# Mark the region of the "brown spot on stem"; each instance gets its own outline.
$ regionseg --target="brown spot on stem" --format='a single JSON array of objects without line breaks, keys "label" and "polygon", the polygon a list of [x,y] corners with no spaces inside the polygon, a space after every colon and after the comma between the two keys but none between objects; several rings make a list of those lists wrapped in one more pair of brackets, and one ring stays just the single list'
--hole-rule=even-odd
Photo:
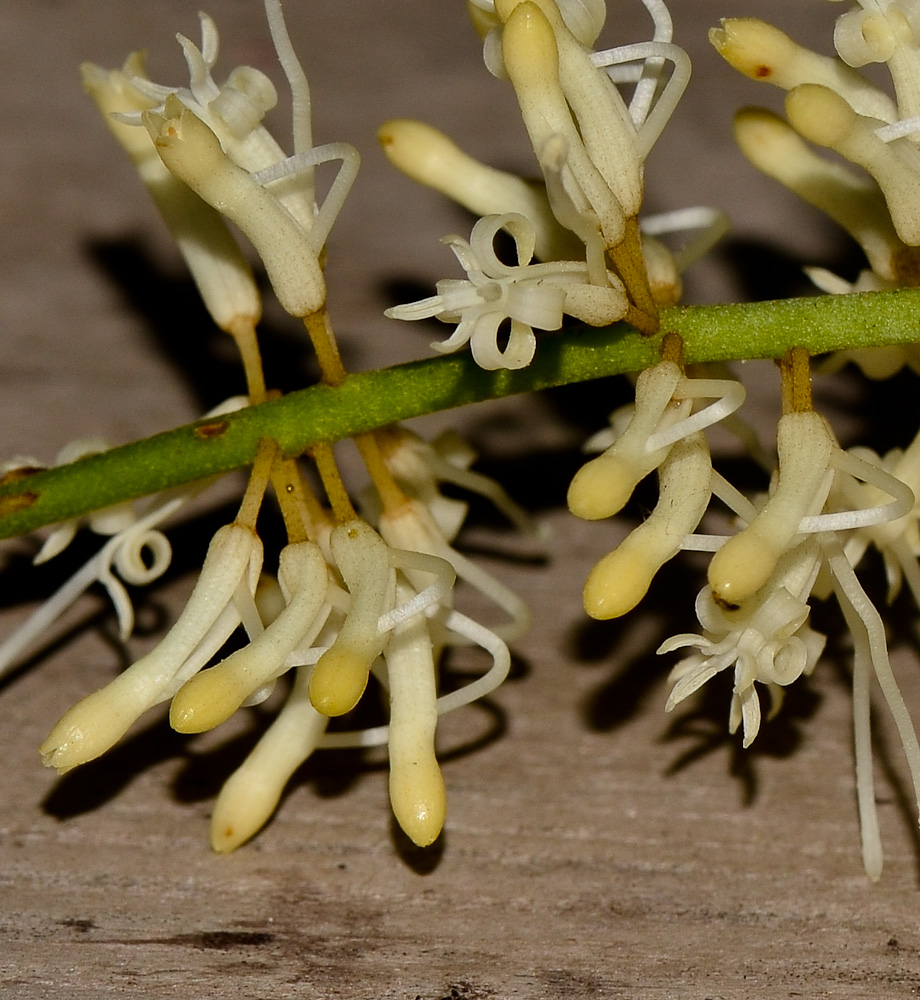
[{"label": "brown spot on stem", "polygon": [[0,518],[6,517],[12,515],[28,508],[34,504],[39,498],[39,494],[29,491],[10,496],[0,497]]},{"label": "brown spot on stem", "polygon": [[206,424],[196,427],[194,432],[196,437],[200,439],[209,439],[221,436],[225,433],[229,426],[226,421],[219,421]]},{"label": "brown spot on stem", "polygon": [[47,470],[43,467],[37,466],[35,467],[21,467],[9,470],[0,479],[0,487],[6,486],[20,481],[28,477]]},{"label": "brown spot on stem", "polygon": [[772,75],[773,69],[770,65],[762,64],[754,67],[753,75],[755,78],[762,79],[766,78]]}]

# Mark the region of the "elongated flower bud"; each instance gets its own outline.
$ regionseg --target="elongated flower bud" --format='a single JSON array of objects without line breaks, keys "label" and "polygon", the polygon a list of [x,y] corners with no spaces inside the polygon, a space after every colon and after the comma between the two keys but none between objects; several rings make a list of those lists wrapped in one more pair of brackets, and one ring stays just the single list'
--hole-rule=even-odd
[{"label": "elongated flower bud", "polygon": [[641,374],[637,380],[635,410],[629,425],[616,442],[601,455],[589,462],[577,472],[569,488],[567,500],[570,510],[578,517],[594,521],[613,515],[625,505],[638,483],[658,466],[667,452],[662,449],[648,449],[647,444],[651,435],[656,431],[682,377],[679,367],[672,362],[662,362]]},{"label": "elongated flower bud", "polygon": [[355,520],[335,528],[331,533],[330,546],[337,566],[351,595],[351,606],[333,644],[318,660],[310,682],[310,697],[315,708],[325,716],[344,715],[356,705],[366,686],[371,666],[381,651],[386,638],[378,632],[378,619],[385,609],[391,578],[387,546],[377,533],[363,521]]},{"label": "elongated flower bud", "polygon": [[187,682],[174,697],[170,711],[170,725],[179,732],[194,733],[210,730],[227,719],[257,690],[283,672],[285,661],[311,628],[326,596],[326,562],[318,546],[310,541],[287,545],[280,555],[280,572],[282,584],[288,595],[288,603],[275,620],[259,635],[248,644],[210,669],[197,674]]},{"label": "elongated flower bud", "polygon": [[664,563],[677,554],[686,535],[695,530],[707,508],[710,496],[711,462],[703,434],[699,432],[674,444],[659,468],[660,499],[649,517],[628,535],[620,545],[597,563],[590,573],[584,589],[584,608],[592,618],[604,620],[622,616],[634,608],[645,595],[655,575]]},{"label": "elongated flower bud", "polygon": [[776,487],[765,506],[748,526],[727,541],[711,560],[708,574],[710,586],[717,601],[729,606],[740,605],[764,585],[773,573],[780,558],[798,533],[802,518],[812,513],[826,480],[832,451],[836,446],[823,418],[814,411],[787,413],[781,418],[777,430],[777,444],[779,471]]},{"label": "elongated flower bud", "polygon": [[280,303],[292,315],[302,317],[316,312],[325,302],[325,284],[317,256],[311,248],[306,233],[275,197],[258,183],[249,172],[235,164],[223,151],[215,134],[176,98],[172,96],[166,100],[165,116],[146,111],[144,120],[160,156],[170,171],[206,201],[240,228],[259,253]]},{"label": "elongated flower bud", "polygon": [[[437,721],[435,670],[431,637],[424,617],[416,616],[395,628],[385,653],[390,700],[389,754],[390,762],[389,792],[394,815],[405,833],[419,846],[428,846],[437,838],[443,826],[446,808],[446,794],[440,768],[435,755],[434,740]],[[410,597],[409,588],[402,587],[401,599]]]},{"label": "elongated flower bud", "polygon": [[99,756],[117,742],[140,715],[162,699],[170,684],[188,665],[193,655],[203,651],[203,661],[194,665],[195,670],[222,645],[239,623],[239,615],[230,608],[236,591],[242,582],[251,593],[255,590],[262,559],[262,544],[250,528],[234,523],[220,529],[213,538],[198,581],[181,616],[160,644],[104,687],[80,701],[62,717],[39,749],[44,764],[62,773]]}]

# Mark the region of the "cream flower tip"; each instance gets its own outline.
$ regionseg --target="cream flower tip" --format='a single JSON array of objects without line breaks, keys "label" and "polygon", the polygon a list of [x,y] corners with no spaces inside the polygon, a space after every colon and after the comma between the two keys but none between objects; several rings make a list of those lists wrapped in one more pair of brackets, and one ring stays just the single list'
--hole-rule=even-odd
[{"label": "cream flower tip", "polygon": [[257,833],[262,828],[277,806],[283,790],[284,782],[273,781],[262,769],[249,769],[243,766],[224,784],[212,814],[210,832],[210,846],[217,854],[231,853]]},{"label": "cream flower tip", "polygon": [[749,531],[745,531],[731,538],[714,556],[710,564],[708,576],[713,595],[717,602],[724,607],[736,607],[749,598],[766,583],[775,569],[779,554],[769,540]]},{"label": "cream flower tip", "polygon": [[172,728],[178,732],[188,734],[208,731],[225,721],[240,705],[250,692],[240,675],[216,667],[195,675],[175,695],[170,706],[169,721]]},{"label": "cream flower tip", "polygon": [[401,171],[417,182],[432,186],[439,182],[446,174],[470,158],[444,133],[425,123],[411,119],[392,119],[383,123],[378,130],[377,138],[388,160]]},{"label": "cream flower tip", "polygon": [[570,511],[578,517],[588,520],[597,520],[609,517],[621,510],[630,498],[638,481],[634,465],[615,456],[604,454],[590,461],[576,473],[568,489],[567,500]]},{"label": "cream flower tip", "polygon": [[733,68],[753,79],[766,80],[774,76],[795,54],[799,47],[783,32],[772,25],[757,18],[722,19],[720,27],[710,29],[709,40],[719,53]]},{"label": "cream flower tip", "polygon": [[554,32],[544,13],[530,0],[526,0],[514,6],[507,19],[502,36],[502,53],[506,69],[513,80],[518,80],[524,85],[540,85],[558,78],[558,53]]},{"label": "cream flower tip", "polygon": [[419,847],[427,847],[435,841],[443,828],[446,815],[446,791],[440,768],[433,754],[422,759],[407,762],[402,766],[391,770],[389,785],[391,805],[398,823],[410,839]]},{"label": "cream flower tip", "polygon": [[584,607],[587,614],[597,620],[607,620],[625,615],[635,607],[644,597],[653,578],[659,567],[657,561],[646,559],[644,552],[624,545],[610,552],[595,565],[588,577],[583,594]]},{"label": "cream flower tip", "polygon": [[834,148],[849,135],[859,118],[847,101],[829,88],[816,84],[802,84],[789,91],[785,102],[786,112],[790,122],[797,132],[818,145]]},{"label": "cream flower tip", "polygon": [[53,768],[62,774],[102,755],[122,737],[137,716],[126,710],[114,696],[111,688],[107,686],[87,696],[71,708],[59,721],[38,749],[44,766]]},{"label": "cream flower tip", "polygon": [[356,706],[367,685],[370,666],[367,658],[356,653],[351,649],[334,646],[321,656],[314,669],[309,685],[310,699],[314,708],[323,715],[334,717],[346,714]]}]

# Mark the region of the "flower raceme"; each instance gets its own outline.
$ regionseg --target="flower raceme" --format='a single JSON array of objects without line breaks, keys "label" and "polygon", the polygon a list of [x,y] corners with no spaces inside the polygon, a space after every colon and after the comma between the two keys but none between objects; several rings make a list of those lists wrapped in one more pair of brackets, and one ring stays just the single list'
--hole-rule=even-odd
[{"label": "flower raceme", "polygon": [[[390,746],[390,796],[398,822],[416,843],[427,846],[439,836],[446,814],[445,788],[435,753],[436,718],[489,693],[507,676],[511,658],[503,637],[519,637],[530,620],[524,602],[452,546],[466,513],[466,503],[440,491],[445,481],[487,496],[515,525],[534,531],[528,517],[497,484],[468,468],[475,455],[454,436],[429,444],[396,426],[356,439],[372,481],[365,520],[353,508],[330,445],[318,443],[311,452],[329,507],[314,495],[297,462],[282,456],[271,438],[261,441],[237,518],[215,534],[189,602],[161,642],[103,688],[87,696],[61,718],[41,747],[43,762],[63,772],[94,759],[120,740],[138,718],[157,704],[169,702],[169,721],[180,733],[201,733],[219,726],[242,708],[264,702],[285,674],[293,678],[279,714],[219,796],[212,823],[212,846],[231,851],[266,823],[294,771],[318,748]],[[220,85],[214,79],[219,39],[214,22],[202,13],[200,47],[179,36],[189,71],[188,87],[168,87],[149,80],[141,56],[130,56],[120,71],[84,66],[84,82],[131,160],[176,239],[215,322],[238,341],[252,403],[268,398],[255,331],[262,304],[252,273],[227,224],[232,223],[255,246],[282,307],[305,322],[327,384],[336,385],[345,374],[325,311],[324,243],[357,169],[357,153],[344,143],[313,146],[309,87],[290,43],[279,0],[265,0],[269,29],[293,98],[294,152],[288,157],[261,122],[276,100],[274,85],[256,68],[239,67]],[[169,560],[169,543],[154,528],[207,483],[149,504],[92,514],[90,526],[114,537],[0,652],[7,664],[96,579],[109,589],[126,639],[133,623],[130,599],[111,566],[129,583],[145,583],[162,573]],[[478,646],[492,662],[487,672],[463,689],[438,694],[438,675],[444,650],[456,644]],[[508,275],[491,249],[495,226],[458,253],[471,272],[470,290],[489,280],[500,288]],[[539,270],[516,289],[510,279],[508,315],[558,312],[561,291],[541,286]],[[256,523],[269,485],[278,500],[288,537],[269,573]],[[330,719],[349,715],[370,687],[383,693],[389,722],[368,729],[327,731]],[[455,580],[482,591],[505,618],[493,632],[455,608]],[[519,270],[527,269],[534,247],[527,219],[503,219],[519,239]],[[316,198],[315,167],[337,159],[343,164],[321,204]],[[38,558],[49,558],[67,545],[77,526],[64,524],[52,533]],[[566,285],[566,267],[551,265],[545,269]],[[481,272],[471,255],[492,255]],[[244,633],[238,649],[225,648]]]},{"label": "flower raceme", "polygon": [[[401,427],[385,427],[355,436],[371,483],[354,505],[331,442],[317,439],[309,451],[314,480],[268,436],[261,440],[238,515],[216,533],[187,606],[157,646],[64,715],[41,747],[44,763],[64,771],[104,754],[148,709],[168,702],[171,726],[188,735],[209,731],[278,690],[276,716],[219,794],[210,829],[214,850],[232,851],[266,824],[294,772],[316,749],[388,746],[390,803],[399,826],[419,846],[433,843],[446,821],[445,777],[437,758],[437,718],[491,692],[509,673],[508,646],[530,623],[524,602],[454,545],[468,509],[454,487],[484,495],[517,527],[539,536],[530,519],[498,485],[470,468],[473,454],[453,433],[428,443]],[[661,359],[635,377],[635,404],[616,412],[587,448],[600,452],[575,475],[567,499],[577,516],[598,521],[620,512],[642,479],[657,473],[658,501],[642,522],[589,572],[584,607],[596,619],[618,618],[638,605],[661,566],[683,549],[712,552],[707,581],[695,604],[701,629],[668,638],[660,652],[686,651],[672,671],[669,712],[720,674],[732,674],[728,727],[749,747],[764,724],[760,698],[766,690],[774,714],[788,685],[814,671],[825,641],[810,625],[811,600],[834,596],[853,636],[853,726],[864,867],[873,879],[882,873],[882,851],[872,769],[871,690],[876,680],[895,723],[920,802],[920,748],[888,657],[883,624],[855,572],[871,547],[881,553],[892,599],[904,582],[919,603],[918,443],[886,455],[840,445],[811,402],[809,356],[798,346],[781,363],[782,408],[768,493],[748,500],[713,468],[714,426],[736,436],[761,467],[772,463],[738,414],[745,390],[722,370],[684,363],[684,344],[671,332],[656,345]],[[542,177],[536,184],[476,162],[439,131],[415,122],[392,119],[379,132],[388,157],[409,175],[451,196],[478,215],[469,236],[445,239],[467,276],[438,282],[435,296],[387,311],[398,319],[438,318],[456,329],[435,351],[469,350],[483,369],[520,369],[532,362],[540,331],[555,332],[569,320],[603,326],[624,318],[648,336],[658,331],[658,308],[680,301],[682,272],[724,229],[724,216],[709,209],[682,209],[640,220],[646,159],[686,85],[689,60],[672,42],[671,19],[662,0],[641,0],[654,25],[650,41],[594,51],[606,15],[604,0],[469,0],[487,68],[512,86]],[[153,83],[137,54],[114,72],[87,65],[83,78],[175,237],[215,322],[237,340],[243,359],[250,404],[270,399],[255,333],[263,305],[251,269],[232,232],[239,229],[258,251],[281,306],[304,321],[327,388],[335,390],[347,377],[326,310],[326,237],[357,170],[357,153],[344,143],[313,145],[309,87],[290,43],[279,0],[265,0],[269,30],[293,99],[293,152],[288,156],[262,123],[278,94],[262,71],[242,66],[217,82],[218,34],[211,19],[201,14],[201,43],[179,37],[188,68],[188,86]],[[917,284],[920,225],[915,189],[920,128],[920,0],[866,0],[837,21],[837,60],[812,54],[760,20],[727,20],[712,39],[733,66],[788,89],[787,120],[758,110],[739,114],[735,132],[749,159],[840,223],[864,248],[870,269],[851,281],[813,270],[820,287],[836,293]],[[0,649],[1,671],[94,581],[109,591],[126,639],[134,619],[127,584],[144,584],[164,571],[171,553],[160,524],[207,483],[89,515],[88,526],[108,538],[101,551]],[[460,690],[439,690],[443,657],[456,644],[483,651],[489,666]],[[265,496],[277,499],[288,541],[266,555],[258,532]],[[487,627],[462,614],[463,588],[474,588],[494,607],[498,621]],[[728,536],[701,533],[713,496],[737,519]],[[895,96],[887,95],[857,71],[873,60],[889,65]],[[70,542],[76,522],[53,528],[37,559],[50,559]],[[352,731],[349,713],[379,697],[380,724]],[[859,359],[876,375],[889,373],[913,352]],[[342,161],[332,185],[317,186],[314,172],[327,161]],[[864,172],[824,159],[809,143],[838,151]],[[15,478],[38,464],[23,458],[5,470]],[[670,233],[698,233],[674,249]]]}]

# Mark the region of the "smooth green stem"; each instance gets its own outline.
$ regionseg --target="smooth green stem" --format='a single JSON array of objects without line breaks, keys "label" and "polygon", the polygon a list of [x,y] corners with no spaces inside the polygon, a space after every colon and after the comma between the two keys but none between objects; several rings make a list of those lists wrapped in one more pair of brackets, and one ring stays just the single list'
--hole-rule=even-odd
[{"label": "smooth green stem", "polygon": [[[373,372],[351,375],[338,387],[319,385],[216,419],[202,421],[63,466],[38,473],[0,487],[0,538],[15,536],[121,502],[251,464],[261,438],[276,439],[285,456],[296,456],[318,441],[330,442],[420,415],[490,399],[644,369],[658,360],[660,337],[646,338],[624,324],[606,329],[578,328],[542,338],[534,361],[526,370],[486,372],[476,367],[468,354],[441,356]],[[920,290],[840,295],[726,306],[678,307],[662,313],[662,331],[681,334],[686,363],[782,357],[790,348],[800,346],[815,354],[839,349],[917,343],[920,339],[915,318],[920,310]]]}]

